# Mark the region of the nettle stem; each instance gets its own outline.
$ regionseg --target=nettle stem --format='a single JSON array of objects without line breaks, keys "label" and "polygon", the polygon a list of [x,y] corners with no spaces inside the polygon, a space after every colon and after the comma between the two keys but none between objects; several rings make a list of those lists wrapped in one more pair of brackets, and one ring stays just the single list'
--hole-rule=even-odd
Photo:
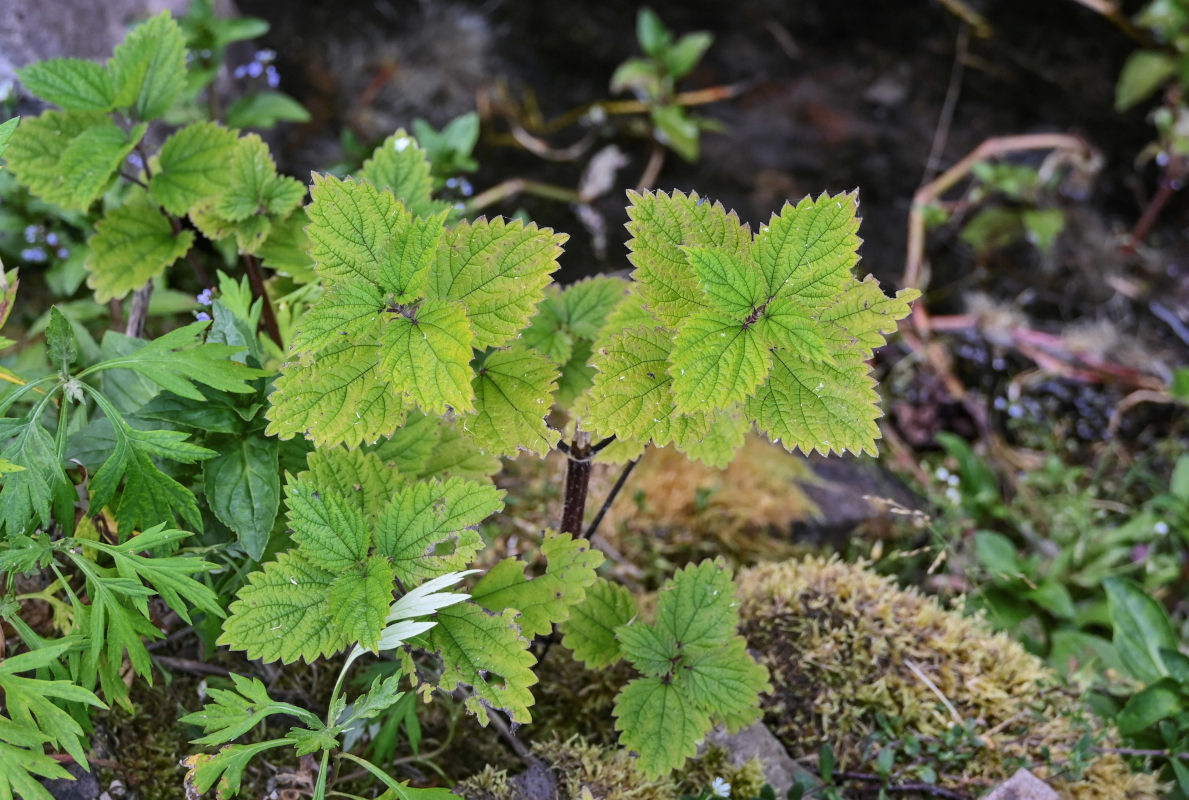
[{"label": "nettle stem", "polygon": [[250,286],[255,297],[262,300],[262,323],[271,340],[279,347],[283,349],[283,343],[277,319],[265,286],[263,276],[257,259],[252,254],[244,254]]},{"label": "nettle stem", "polygon": [[568,460],[564,492],[564,502],[560,532],[581,536],[592,465],[591,433],[577,429],[567,454]]}]

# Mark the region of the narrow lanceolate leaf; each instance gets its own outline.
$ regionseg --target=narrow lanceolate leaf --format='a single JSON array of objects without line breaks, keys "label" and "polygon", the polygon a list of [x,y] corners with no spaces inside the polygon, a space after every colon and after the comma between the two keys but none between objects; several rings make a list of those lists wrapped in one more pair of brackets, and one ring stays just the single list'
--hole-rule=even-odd
[{"label": "narrow lanceolate leaf", "polygon": [[674,412],[674,404],[668,372],[671,334],[663,329],[635,327],[613,336],[595,362],[599,371],[594,380],[585,422],[600,433],[640,441],[666,438],[670,418]]},{"label": "narrow lanceolate leaf", "polygon": [[435,617],[437,624],[427,633],[428,647],[441,658],[443,669],[437,686],[442,690],[449,693],[459,686],[470,690],[465,705],[477,718],[481,725],[487,726],[489,708],[503,711],[513,723],[531,723],[529,708],[534,701],[529,688],[538,681],[531,668],[537,662],[528,650],[529,640],[521,636],[512,609],[494,616],[474,603],[466,602],[441,609]]},{"label": "narrow lanceolate leaf", "polygon": [[335,572],[347,570],[363,562],[367,557],[370,541],[369,531],[363,514],[357,505],[341,497],[334,487],[317,487],[311,482],[298,478],[289,482],[286,488],[287,520],[294,541],[308,553],[317,554],[318,565]]},{"label": "narrow lanceolate leaf", "polygon": [[229,158],[236,148],[237,133],[212,122],[198,122],[181,129],[169,137],[162,146],[158,158],[158,167],[149,182],[149,192],[154,201],[176,216],[186,215],[196,202],[218,195],[225,186]]},{"label": "narrow lanceolate leaf", "polygon": [[584,662],[588,669],[597,670],[608,666],[620,660],[621,652],[615,633],[615,629],[630,622],[637,614],[636,603],[630,591],[625,587],[600,578],[585,590],[585,600],[570,608],[570,617],[559,625],[563,634],[562,644],[573,652],[574,657]]},{"label": "narrow lanceolate leaf", "polygon": [[328,590],[328,601],[332,611],[331,624],[349,643],[355,643],[368,650],[375,651],[391,604],[394,585],[393,567],[385,557],[373,556],[338,572],[338,576]]},{"label": "narrow lanceolate leaf", "polygon": [[705,293],[707,302],[715,309],[729,315],[743,319],[765,304],[769,297],[764,279],[757,268],[739,253],[712,247],[688,247],[685,252],[691,267]]},{"label": "narrow lanceolate leaf", "polygon": [[219,216],[232,222],[241,222],[252,216],[268,216],[285,217],[299,205],[305,194],[305,187],[294,179],[277,175],[275,163],[266,144],[256,134],[249,134],[238,141],[227,166],[227,176],[231,186],[217,198],[213,210]]},{"label": "narrow lanceolate leaf", "polygon": [[207,502],[218,520],[235,532],[236,538],[249,556],[258,561],[264,552],[281,500],[281,482],[277,464],[278,453],[277,440],[256,436],[227,437],[215,450],[219,454],[201,464]]},{"label": "narrow lanceolate leaf", "polygon": [[425,481],[401,487],[380,517],[374,535],[375,548],[378,553],[393,559],[397,577],[407,586],[450,572],[466,568],[482,544],[482,539],[473,528],[489,516],[501,510],[503,493],[490,484],[453,477],[443,481]]},{"label": "narrow lanceolate leaf", "polygon": [[114,91],[110,75],[105,67],[93,61],[71,58],[55,58],[31,64],[17,71],[17,75],[23,85],[34,95],[67,111],[108,111],[113,107]]},{"label": "narrow lanceolate leaf", "polygon": [[324,348],[345,343],[374,343],[385,305],[385,299],[375,285],[360,281],[330,285],[323,295],[298,321],[298,329],[290,348],[291,355],[311,355]]},{"label": "narrow lanceolate leaf", "polygon": [[629,221],[627,227],[632,236],[628,243],[630,258],[635,268],[633,276],[638,282],[645,306],[665,325],[675,327],[689,315],[702,309],[706,301],[697,277],[691,269],[684,247],[711,246],[733,255],[738,259],[745,259],[751,245],[751,230],[739,221],[734,212],[727,212],[721,204],[707,201],[695,194],[648,192],[641,194],[630,192]]},{"label": "narrow lanceolate leaf", "polygon": [[70,203],[64,207],[83,210],[107,190],[115,174],[128,155],[144,135],[148,125],[142,123],[127,133],[109,120],[101,124],[90,127],[72,140],[63,153],[59,165],[63,179],[71,190]]},{"label": "narrow lanceolate leaf", "polygon": [[827,304],[852,281],[851,271],[858,262],[857,248],[861,242],[858,236],[857,192],[830,196],[824,193],[815,200],[805,197],[795,207],[787,202],[780,214],[772,217],[768,225],[762,228],[755,240],[755,256],[770,293],[780,299],[794,297],[813,309]]},{"label": "narrow lanceolate leaf", "polygon": [[695,753],[697,744],[711,728],[709,715],[703,710],[689,702],[679,690],[660,677],[634,679],[618,695],[613,713],[616,718],[616,728],[621,731],[621,744],[639,754],[639,767],[649,776],[658,777],[680,766]]},{"label": "narrow lanceolate leaf", "polygon": [[470,365],[473,335],[463,306],[456,302],[428,299],[423,301],[414,309],[392,315],[382,326],[380,334],[380,373],[390,384],[395,391],[418,405],[427,414],[440,414],[450,408],[458,412],[472,411],[474,407],[474,391],[471,384],[472,372]]},{"label": "narrow lanceolate leaf", "polygon": [[905,318],[911,312],[910,303],[920,295],[916,289],[902,289],[893,298],[885,295],[874,277],[869,276],[862,281],[852,281],[845,291],[818,312],[818,323],[832,350],[853,350],[870,359],[874,350],[885,345],[885,336],[896,331],[898,320]]},{"label": "narrow lanceolate leaf", "polygon": [[276,561],[265,564],[262,570],[252,573],[230,608],[230,615],[224,625],[218,644],[246,652],[249,658],[290,663],[300,658],[310,662],[319,657],[332,654],[347,644],[341,632],[326,623],[332,614],[327,595],[337,575],[311,562],[297,551],[279,553]]},{"label": "narrow lanceolate leaf", "polygon": [[405,412],[402,400],[379,375],[377,345],[361,345],[348,342],[322,351],[314,364],[307,366],[293,361],[285,365],[270,398],[268,434],[286,440],[299,433],[322,447],[341,443],[353,448],[363,442],[372,443],[393,433],[403,421]]},{"label": "narrow lanceolate leaf", "polygon": [[688,320],[679,331],[674,341],[670,372],[673,379],[673,394],[677,411],[688,412],[710,408],[723,408],[746,399],[764,382],[771,366],[771,356],[765,340],[755,328],[718,313],[701,313]]},{"label": "narrow lanceolate leaf", "polygon": [[547,560],[546,573],[531,579],[525,573],[526,563],[513,557],[499,562],[478,582],[470,594],[473,601],[489,611],[498,613],[510,608],[521,612],[518,620],[523,636],[534,637],[549,633],[554,623],[562,622],[570,616],[570,608],[584,600],[587,588],[597,579],[595,571],[604,560],[602,554],[583,539],[574,540],[572,535],[546,532],[541,551]]},{"label": "narrow lanceolate leaf", "polygon": [[146,121],[160,116],[169,109],[185,88],[186,74],[184,37],[179,27],[166,11],[135,28],[115,49],[108,65],[114,88],[114,107],[129,109],[135,119]]},{"label": "narrow lanceolate leaf", "polygon": [[48,111],[37,117],[24,118],[10,139],[5,155],[8,167],[23,186],[45,201],[66,207],[71,205],[74,189],[65,179],[60,168],[61,159],[72,141],[89,128],[105,124],[107,117],[99,112],[68,112]]},{"label": "narrow lanceolate leaf", "polygon": [[86,265],[88,272],[87,285],[94,290],[97,302],[104,303],[111,299],[124,297],[131,291],[139,288],[184,255],[193,244],[194,233],[187,230],[174,232],[167,217],[162,214],[144,192],[138,191],[123,205],[111,211],[96,224],[96,233],[89,239]]},{"label": "narrow lanceolate leaf", "polygon": [[431,200],[432,183],[429,160],[424,149],[402,129],[386,139],[363,164],[360,175],[381,191],[388,190],[416,216],[435,216],[449,206],[445,204]]},{"label": "narrow lanceolate leaf", "polygon": [[437,261],[430,275],[429,296],[463,302],[475,334],[474,346],[479,349],[507,344],[527,325],[542,297],[567,236],[533,224],[525,225],[518,220],[510,222],[497,218],[490,221],[481,218],[473,222],[465,221],[445,232],[439,241]]},{"label": "narrow lanceolate leaf", "polygon": [[861,354],[844,352],[837,355],[833,364],[808,360],[791,351],[773,352],[773,367],[768,380],[746,404],[747,413],[773,442],[782,443],[788,449],[800,448],[805,454],[815,450],[823,454],[833,452],[876,453],[875,441],[880,435],[876,421],[881,415],[875,383]]},{"label": "narrow lanceolate leaf", "polygon": [[506,350],[495,351],[488,356],[474,378],[475,411],[463,419],[463,424],[480,448],[499,455],[514,455],[522,449],[543,457],[555,447],[560,438],[559,432],[547,425],[544,418],[551,410],[558,374],[557,369],[547,357],[522,345],[516,345]]},{"label": "narrow lanceolate leaf", "polygon": [[674,673],[674,685],[695,705],[711,713],[716,720],[724,723],[732,732],[756,721],[760,714],[759,692],[770,690],[766,669],[754,661],[747,652],[745,639],[735,635],[725,646],[703,651],[687,657]]}]

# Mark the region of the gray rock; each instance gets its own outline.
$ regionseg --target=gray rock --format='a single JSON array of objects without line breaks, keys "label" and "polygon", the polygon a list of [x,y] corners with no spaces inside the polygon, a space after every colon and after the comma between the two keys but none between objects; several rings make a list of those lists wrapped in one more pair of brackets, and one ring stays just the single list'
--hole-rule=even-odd
[{"label": "gray rock", "polygon": [[100,788],[97,780],[93,773],[85,771],[80,765],[71,763],[65,766],[66,770],[73,776],[74,780],[65,779],[43,780],[42,784],[55,800],[96,800],[100,794]]},{"label": "gray rock", "polygon": [[785,797],[799,775],[804,772],[788,754],[787,750],[767,727],[759,721],[735,734],[728,733],[725,728],[718,726],[707,735],[705,743],[721,748],[728,753],[731,764],[741,766],[753,758],[757,758],[763,767],[766,780],[773,788],[778,799]]},{"label": "gray rock", "polygon": [[984,796],[983,800],[1060,800],[1060,796],[1047,784],[1022,767],[1008,780]]}]

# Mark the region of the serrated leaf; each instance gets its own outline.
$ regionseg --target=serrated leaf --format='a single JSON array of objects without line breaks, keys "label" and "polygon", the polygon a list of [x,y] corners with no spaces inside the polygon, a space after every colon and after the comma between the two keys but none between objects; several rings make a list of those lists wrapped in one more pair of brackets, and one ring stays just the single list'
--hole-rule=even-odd
[{"label": "serrated leaf", "polygon": [[437,686],[447,694],[460,686],[471,689],[464,705],[477,717],[480,725],[487,726],[489,709],[502,710],[513,723],[531,723],[529,708],[534,701],[529,688],[538,681],[531,668],[537,661],[528,649],[529,641],[520,634],[513,610],[493,615],[473,603],[465,602],[442,609],[436,615],[437,624],[427,635],[428,648],[441,658],[443,668]]},{"label": "serrated leaf", "polygon": [[[394,585],[394,570],[386,557],[374,556],[343,569],[329,588],[328,600],[332,613],[330,624],[344,636],[349,643],[354,643],[369,651],[375,651],[391,604]],[[324,551],[314,550],[321,557]]]},{"label": "serrated leaf", "polygon": [[806,455],[814,450],[824,454],[832,452],[876,453],[875,440],[881,436],[875,420],[881,416],[875,384],[861,355],[853,352],[838,354],[834,364],[803,359],[792,351],[776,351],[773,355],[773,368],[767,381],[746,404],[747,413],[774,443],[783,443],[786,449],[800,448]]},{"label": "serrated leaf", "polygon": [[771,690],[765,668],[757,663],[747,652],[745,639],[736,635],[724,646],[700,652],[685,658],[674,674],[674,683],[681,693],[695,705],[712,714],[715,719],[724,723],[732,733],[755,721],[761,713],[759,693]]},{"label": "serrated leaf", "polygon": [[618,695],[613,713],[616,718],[616,728],[621,731],[621,744],[639,754],[638,767],[650,777],[658,777],[678,767],[695,754],[697,744],[711,728],[709,715],[703,710],[689,703],[679,690],[658,677],[634,679]]},{"label": "serrated leaf", "polygon": [[383,248],[394,235],[389,220],[400,213],[397,204],[391,194],[379,191],[374,186],[349,179],[343,180],[330,176],[315,174],[310,192],[312,200],[306,209],[311,222],[306,231],[311,243],[310,254],[316,262],[316,272],[330,285],[341,282],[361,281],[373,285],[382,293],[379,266],[383,259]]},{"label": "serrated leaf", "polygon": [[10,139],[20,123],[20,117],[14,117],[0,124],[0,158],[5,154]]},{"label": "serrated leaf", "polygon": [[272,714],[285,714],[297,717],[308,724],[317,725],[321,722],[310,712],[294,705],[273,700],[260,680],[231,673],[234,690],[210,687],[207,691],[210,700],[198,711],[186,715],[179,720],[183,724],[200,726],[206,735],[192,742],[196,744],[217,745],[232,741],[244,735]]},{"label": "serrated leaf", "polygon": [[107,190],[115,173],[144,135],[148,125],[142,123],[126,133],[111,121],[90,127],[72,140],[63,152],[58,165],[63,180],[70,188],[70,200],[64,207],[84,210]]},{"label": "serrated leaf", "polygon": [[28,91],[45,101],[54,104],[67,111],[108,111],[113,107],[114,91],[110,75],[105,67],[93,61],[73,58],[55,58],[33,63],[18,70],[16,75]]},{"label": "serrated leaf", "polygon": [[344,342],[361,342],[374,341],[379,324],[384,319],[380,313],[386,308],[384,299],[379,290],[374,284],[357,281],[330,285],[322,297],[297,321],[298,328],[290,347],[291,355],[313,354],[328,346]]},{"label": "serrated leaf", "polygon": [[502,463],[498,456],[480,450],[457,423],[443,423],[440,427],[440,438],[417,473],[422,476],[456,476],[477,479],[485,479],[500,472]]},{"label": "serrated leaf", "polygon": [[45,201],[70,209],[75,188],[68,183],[60,168],[60,162],[70,143],[91,127],[103,125],[107,122],[106,116],[97,112],[69,112],[47,111],[37,117],[24,118],[10,139],[5,155],[8,167],[23,186]]},{"label": "serrated leaf", "polygon": [[210,509],[221,522],[235,532],[239,543],[253,560],[259,560],[263,554],[279,508],[280,490],[278,463],[278,441],[257,435],[240,436],[210,443],[216,446],[216,455],[202,464],[205,493]]},{"label": "serrated leaf", "polygon": [[430,275],[428,296],[459,301],[463,304],[474,332],[474,348],[502,347],[526,326],[543,297],[543,291],[557,265],[557,259],[568,236],[516,220],[509,223],[499,217],[491,221],[481,218],[472,222],[465,221],[446,231],[439,240],[437,261]]},{"label": "serrated leaf", "polygon": [[264,265],[281,274],[291,277],[298,283],[310,283],[314,281],[314,263],[309,253],[310,243],[305,231],[309,220],[305,207],[297,209],[285,220],[273,223],[269,236],[256,252]]},{"label": "serrated leaf", "polygon": [[307,479],[311,486],[335,487],[342,495],[343,499],[350,501],[366,519],[379,514],[406,481],[397,468],[383,461],[377,453],[358,450],[349,450],[339,447],[316,449],[307,456],[308,471],[298,477]]},{"label": "serrated leaf", "polygon": [[595,571],[603,561],[603,555],[582,539],[575,540],[571,535],[548,531],[540,548],[548,562],[544,574],[531,579],[525,573],[526,564],[519,559],[509,558],[497,563],[476,585],[470,594],[473,601],[489,611],[498,613],[510,608],[521,612],[518,621],[523,635],[531,638],[549,633],[553,625],[569,618],[571,607],[583,601],[586,588],[596,580]]},{"label": "serrated leaf", "polygon": [[217,784],[216,794],[219,800],[236,796],[240,788],[243,772],[252,758],[270,749],[291,744],[289,740],[283,738],[250,744],[235,744],[224,747],[216,754],[196,754],[185,757],[180,764],[188,769],[183,781],[187,791],[201,795]]},{"label": "serrated leaf", "polygon": [[744,443],[747,433],[751,430],[752,424],[738,407],[720,411],[712,415],[679,416],[674,418],[671,430],[673,443],[678,451],[715,469],[723,469],[731,462]]},{"label": "serrated leaf", "polygon": [[751,248],[751,230],[739,221],[734,212],[727,212],[720,203],[706,201],[694,193],[687,195],[676,191],[671,194],[647,192],[642,194],[629,191],[628,229],[632,236],[628,243],[630,259],[635,267],[633,274],[645,306],[666,326],[675,327],[688,316],[701,310],[707,301],[696,276],[690,268],[685,247],[711,246],[742,259]]},{"label": "serrated leaf", "polygon": [[773,304],[794,297],[810,309],[826,305],[853,280],[851,272],[858,260],[857,249],[861,241],[856,233],[859,225],[857,192],[830,196],[823,192],[815,201],[806,196],[795,206],[787,202],[779,215],[773,215],[767,226],[762,227],[755,239],[755,259],[766,282],[768,295],[774,297]]},{"label": "serrated leaf", "polygon": [[667,438],[669,419],[674,412],[674,402],[671,390],[672,380],[668,375],[671,334],[662,329],[635,327],[614,335],[595,362],[599,370],[594,379],[585,421],[596,430],[618,438],[644,441]]},{"label": "serrated leaf", "polygon": [[654,625],[635,622],[616,628],[615,634],[622,654],[638,671],[649,677],[669,676],[682,656],[681,644],[671,636],[660,630]]},{"label": "serrated leaf", "polygon": [[339,630],[327,624],[332,612],[328,599],[329,590],[337,575],[313,563],[297,551],[278,553],[276,561],[266,563],[261,570],[251,573],[248,581],[231,604],[218,644],[246,652],[248,658],[289,663],[301,658],[308,662],[335,653],[348,643]]},{"label": "serrated leaf", "polygon": [[766,304],[768,297],[767,289],[762,276],[749,260],[743,260],[740,254],[712,247],[687,247],[685,252],[691,267],[706,295],[707,300],[715,309],[731,316],[746,317],[759,307]]},{"label": "serrated leaf", "polygon": [[367,558],[370,540],[366,519],[358,505],[340,497],[335,485],[316,485],[311,480],[296,479],[289,481],[286,487],[287,522],[292,532],[292,539],[309,554],[316,554],[318,565],[335,572],[348,569],[361,563]]},{"label": "serrated leaf", "polygon": [[432,183],[430,162],[424,149],[401,128],[385,140],[363,164],[360,175],[381,191],[388,190],[416,216],[438,215],[448,205],[431,200]]},{"label": "serrated leaf", "polygon": [[383,323],[380,332],[380,374],[386,378],[394,390],[415,403],[427,414],[440,414],[450,408],[459,413],[474,410],[474,390],[471,384],[473,374],[471,366],[473,334],[464,308],[461,303],[444,300],[425,299],[414,309],[394,315]]},{"label": "serrated leaf", "polygon": [[286,216],[300,204],[305,194],[305,187],[294,179],[277,175],[275,163],[266,144],[256,134],[248,134],[238,140],[227,166],[225,179],[230,185],[216,200],[213,210],[218,216],[233,222],[242,222],[251,216]]},{"label": "serrated leaf", "polygon": [[545,354],[558,363],[565,363],[571,357],[575,339],[568,329],[567,314],[561,291],[555,286],[547,286],[543,300],[527,327],[521,335],[520,342]]},{"label": "serrated leaf", "polygon": [[57,456],[53,440],[31,411],[26,417],[1,429],[0,440],[12,437],[1,452],[0,456],[23,469],[7,473],[0,489],[0,516],[9,537],[22,533],[31,520],[45,526],[50,524],[51,503],[56,488],[68,482]]},{"label": "serrated leaf", "polygon": [[57,306],[52,306],[50,310],[50,318],[45,333],[48,352],[51,362],[59,371],[66,373],[78,357],[78,344],[74,331],[66,317],[59,310]]},{"label": "serrated leaf", "polygon": [[637,615],[637,606],[631,592],[621,585],[600,578],[586,589],[583,601],[571,607],[569,617],[559,625],[563,634],[562,644],[573,652],[574,657],[584,662],[589,670],[598,670],[611,665],[621,659],[621,651],[615,635],[615,629],[631,621]]},{"label": "serrated leaf", "polygon": [[123,205],[110,211],[96,225],[96,232],[88,241],[86,264],[88,272],[87,284],[95,293],[96,301],[102,303],[114,298],[122,298],[158,275],[187,252],[193,244],[195,234],[188,230],[174,232],[167,217],[162,214],[144,192],[138,191]]},{"label": "serrated leaf", "polygon": [[920,295],[917,289],[902,289],[893,297],[886,296],[872,275],[861,281],[854,281],[838,297],[819,312],[818,317],[822,332],[832,350],[853,349],[870,359],[875,349],[885,345],[885,336],[896,331],[897,321],[906,317],[911,313],[910,303]]},{"label": "serrated leaf", "polygon": [[482,545],[482,539],[472,528],[503,507],[503,492],[486,483],[452,477],[444,481],[424,481],[401,487],[379,519],[374,538],[376,552],[393,559],[397,577],[405,586],[412,586],[426,579],[465,568]]},{"label": "serrated leaf", "polygon": [[755,328],[718,313],[699,313],[688,320],[679,330],[674,340],[669,373],[673,377],[672,391],[676,409],[683,413],[708,408],[724,408],[752,396],[768,375],[772,359],[763,337]]},{"label": "serrated leaf", "polygon": [[[139,551],[166,548],[192,535],[186,531],[167,529],[164,524],[160,524],[127,539],[123,544],[115,545],[92,541],[89,546],[110,556],[115,566],[117,574],[124,578],[141,582],[152,587],[185,622],[190,623],[191,619],[187,608],[191,606],[201,610],[212,617],[222,618],[224,614],[221,602],[210,587],[191,576],[211,569],[213,565],[198,558],[185,555],[168,556],[164,555],[144,556]],[[147,604],[138,604],[138,608],[145,617],[149,616]]]},{"label": "serrated leaf", "polygon": [[226,185],[229,158],[236,148],[238,139],[235,131],[220,126],[212,122],[198,122],[187,126],[171,135],[162,146],[158,158],[158,167],[149,182],[149,193],[153,199],[170,213],[179,216],[186,214],[196,202],[218,195]]},{"label": "serrated leaf", "polygon": [[115,48],[108,65],[114,89],[113,105],[119,108],[128,108],[135,118],[143,121],[153,119],[165,113],[184,90],[186,81],[185,40],[180,28],[166,11],[138,26]]},{"label": "serrated leaf", "polygon": [[357,345],[348,342],[322,351],[313,365],[290,362],[284,366],[269,400],[267,433],[286,440],[299,433],[320,446],[343,444],[353,448],[361,442],[373,443],[397,430],[405,416],[404,405],[385,380],[381,379],[378,366],[378,347],[374,344]]},{"label": "serrated leaf", "polygon": [[730,571],[715,561],[706,560],[697,565],[690,565],[678,571],[667,585],[658,593],[656,627],[679,644],[684,653],[719,648],[734,636],[738,623],[737,601]]},{"label": "serrated leaf", "polygon": [[763,344],[771,348],[780,348],[792,350],[809,360],[832,360],[831,352],[822,333],[822,326],[801,307],[786,302],[774,304],[761,312],[755,322],[755,329]]},{"label": "serrated leaf", "polygon": [[473,381],[476,410],[463,419],[463,424],[480,448],[499,455],[516,455],[520,449],[545,457],[557,444],[561,434],[546,423],[545,418],[552,406],[558,371],[548,358],[522,345],[515,345],[508,349],[493,352],[484,360]]},{"label": "serrated leaf", "polygon": [[575,336],[592,340],[596,339],[613,310],[623,301],[630,285],[625,279],[611,276],[595,276],[577,282],[566,287],[562,294],[562,301],[565,312],[564,323]]}]

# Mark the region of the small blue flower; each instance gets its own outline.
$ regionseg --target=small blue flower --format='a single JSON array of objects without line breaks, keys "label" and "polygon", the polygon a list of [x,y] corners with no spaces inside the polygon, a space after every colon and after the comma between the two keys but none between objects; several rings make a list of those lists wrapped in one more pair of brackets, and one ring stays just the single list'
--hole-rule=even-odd
[{"label": "small blue flower", "polygon": [[212,293],[210,288],[207,288],[197,295],[196,299],[199,305],[204,306],[210,306],[212,302]]},{"label": "small blue flower", "polygon": [[211,321],[211,316],[206,312],[199,312],[195,315],[198,321]]}]

